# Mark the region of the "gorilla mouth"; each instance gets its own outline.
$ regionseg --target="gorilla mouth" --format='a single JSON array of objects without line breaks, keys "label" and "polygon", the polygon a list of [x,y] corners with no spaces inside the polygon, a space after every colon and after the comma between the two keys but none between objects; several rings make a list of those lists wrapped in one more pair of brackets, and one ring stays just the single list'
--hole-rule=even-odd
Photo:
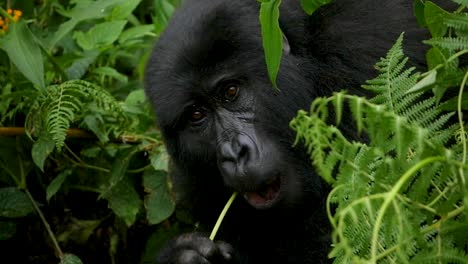
[{"label": "gorilla mouth", "polygon": [[258,209],[266,209],[272,206],[278,199],[280,193],[281,187],[281,182],[280,177],[277,177],[267,183],[266,185],[255,191],[244,192],[243,195],[249,204]]}]

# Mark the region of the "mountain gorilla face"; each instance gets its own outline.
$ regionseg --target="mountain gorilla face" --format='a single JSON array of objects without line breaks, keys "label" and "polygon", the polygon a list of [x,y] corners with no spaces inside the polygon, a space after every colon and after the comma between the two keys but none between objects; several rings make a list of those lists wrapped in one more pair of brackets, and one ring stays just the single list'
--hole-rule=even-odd
[{"label": "mountain gorilla face", "polygon": [[[258,7],[256,1],[246,1],[236,10],[236,2],[221,1],[213,3],[212,12],[202,17],[197,17],[196,10],[202,5],[195,3],[186,8],[192,8],[195,22],[180,18],[176,14],[164,35],[159,40],[151,60],[148,65],[148,93],[156,108],[157,118],[176,166],[188,168],[193,175],[209,171],[218,175],[222,180],[225,188],[239,192],[255,208],[264,209],[287,203],[295,203],[301,199],[298,190],[303,183],[298,173],[303,171],[303,166],[312,171],[307,162],[294,160],[300,157],[292,147],[294,136],[288,128],[288,123],[300,107],[306,107],[310,100],[309,92],[285,88],[287,82],[300,84],[306,81],[298,69],[301,61],[286,52],[282,63],[283,68],[287,68],[288,76],[280,76],[278,81],[281,91],[275,91],[267,77],[258,20]],[[229,10],[235,11],[232,15]]]},{"label": "mountain gorilla face", "polygon": [[[280,9],[280,26],[284,34],[283,55],[277,82],[280,91],[273,88],[267,76],[259,20],[259,2],[252,0],[186,0],[178,10],[157,42],[147,66],[145,85],[147,94],[155,108],[157,120],[173,164],[171,174],[176,191],[178,208],[188,210],[206,231],[212,227],[225,202],[233,191],[239,192],[244,198],[235,201],[223,223],[219,238],[226,242],[211,241],[201,233],[184,234],[170,241],[159,254],[158,263],[254,263],[322,263],[326,261],[329,244],[329,226],[324,205],[328,188],[314,172],[309,157],[304,149],[293,146],[295,136],[288,124],[299,109],[307,109],[315,97],[329,95],[334,91],[348,88],[349,93],[359,93],[358,86],[375,75],[373,66],[388,50],[400,34],[405,31],[405,50],[416,66],[422,67],[425,60],[421,40],[426,38],[423,31],[418,28],[412,12],[412,0],[337,0],[308,17],[303,11],[298,0],[283,0]],[[351,119],[344,116],[340,127],[347,136],[354,137]]]}]

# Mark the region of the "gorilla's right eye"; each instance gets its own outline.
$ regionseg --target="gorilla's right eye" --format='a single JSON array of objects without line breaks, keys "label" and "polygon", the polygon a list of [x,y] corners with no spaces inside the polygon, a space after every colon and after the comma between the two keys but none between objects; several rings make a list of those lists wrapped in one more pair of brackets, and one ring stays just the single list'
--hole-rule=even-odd
[{"label": "gorilla's right eye", "polygon": [[192,124],[199,124],[206,116],[206,114],[200,110],[196,109],[193,109],[189,115],[189,119]]},{"label": "gorilla's right eye", "polygon": [[239,87],[237,83],[230,83],[224,87],[224,97],[225,101],[233,101],[236,99],[239,92]]}]

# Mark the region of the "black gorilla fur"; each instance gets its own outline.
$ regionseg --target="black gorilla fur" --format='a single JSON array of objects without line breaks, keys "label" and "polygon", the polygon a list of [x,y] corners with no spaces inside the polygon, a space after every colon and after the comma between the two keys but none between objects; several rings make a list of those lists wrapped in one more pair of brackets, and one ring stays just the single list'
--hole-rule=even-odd
[{"label": "black gorilla fur", "polygon": [[416,66],[424,66],[424,50],[421,40],[428,37],[417,25],[412,9],[412,0],[339,0],[319,10],[310,17],[303,12],[298,0],[284,0],[281,6],[280,25],[285,37],[285,48],[277,81],[280,91],[274,90],[268,78],[264,59],[259,22],[259,2],[252,0],[186,0],[176,13],[157,43],[146,69],[146,92],[155,108],[157,120],[173,163],[173,181],[176,188],[178,207],[189,211],[207,232],[212,228],[223,206],[233,191],[241,193],[228,214],[217,237],[221,242],[211,242],[205,234],[193,233],[182,235],[170,241],[159,255],[157,263],[325,263],[330,244],[329,235],[330,230],[324,209],[327,188],[315,173],[308,156],[302,147],[292,147],[295,135],[288,125],[299,109],[307,109],[314,98],[345,88],[354,93],[361,83],[375,75],[374,64],[386,54],[401,32],[405,31],[405,51]]}]

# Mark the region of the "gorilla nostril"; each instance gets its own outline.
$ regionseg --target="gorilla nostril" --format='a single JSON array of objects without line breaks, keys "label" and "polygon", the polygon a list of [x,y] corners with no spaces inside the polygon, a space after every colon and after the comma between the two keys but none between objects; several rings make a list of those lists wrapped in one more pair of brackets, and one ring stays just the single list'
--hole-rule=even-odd
[{"label": "gorilla nostril", "polygon": [[249,150],[248,152],[248,146],[241,146],[241,148],[238,154],[238,158],[240,162],[240,160],[245,161],[248,159]]}]

